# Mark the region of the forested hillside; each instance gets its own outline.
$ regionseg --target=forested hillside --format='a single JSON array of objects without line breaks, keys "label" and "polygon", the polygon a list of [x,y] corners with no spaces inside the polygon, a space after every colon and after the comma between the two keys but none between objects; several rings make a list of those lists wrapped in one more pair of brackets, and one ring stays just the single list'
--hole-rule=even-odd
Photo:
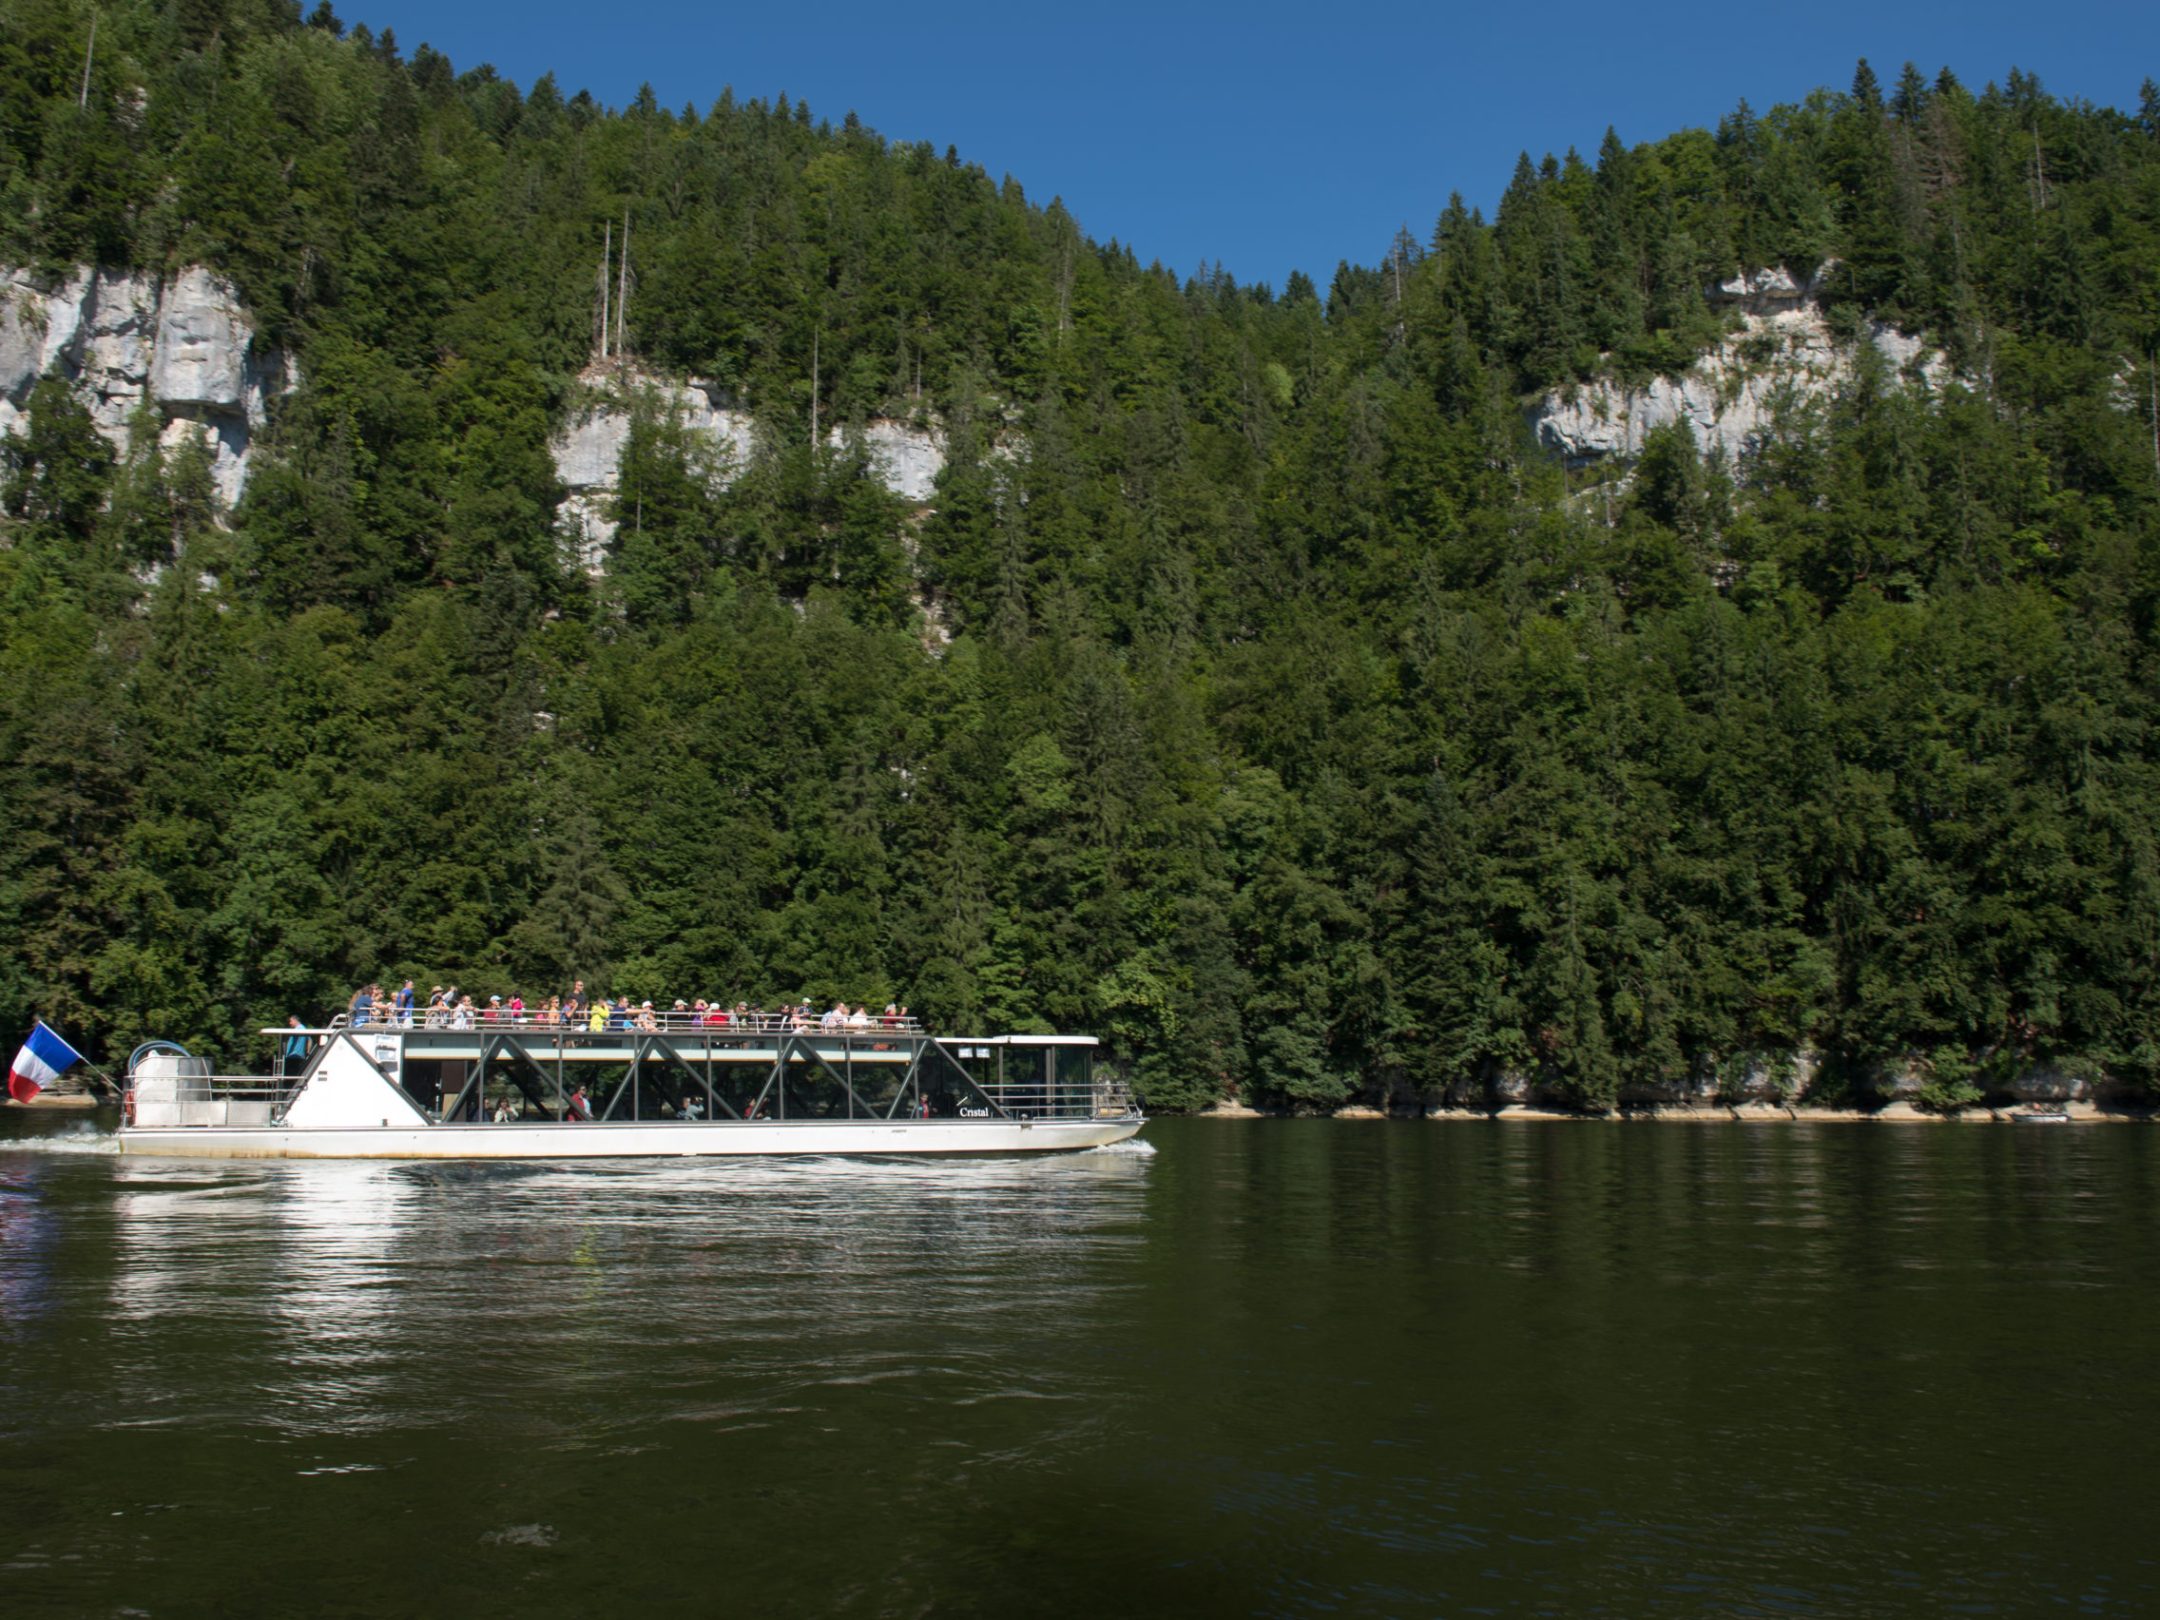
[{"label": "forested hillside", "polygon": [[[783,97],[608,109],[548,78],[526,87],[280,0],[13,0],[0,14],[0,262],[55,278],[82,264],[226,275],[299,377],[259,434],[243,499],[224,511],[195,451],[110,450],[66,385],[39,383],[0,476],[0,1031],[40,1014],[109,1053],[155,1033],[250,1058],[255,1025],[338,1008],[361,978],[672,996],[904,999],[938,1025],[1097,1031],[1155,1106],[1477,1095],[1505,1075],[1591,1108],[1820,1051],[1829,1092],[1915,1072],[1948,1104],[2038,1067],[2160,1089],[2160,601],[2160,91],[2131,114],[2054,100],[2024,73],[1979,90],[1913,71],[1694,132],[1519,165],[1493,220],[1437,195],[1430,234],[1360,244],[1376,262],[1274,289],[1150,266],[948,150],[897,143]],[[1832,398],[1798,402],[1756,455],[1705,459],[1682,428],[1656,434],[1638,464],[1570,471],[1535,447],[1523,404],[1555,383],[1683,367],[1725,329],[1705,289],[1743,270],[1822,268],[1826,318],[1921,333],[1949,366],[1940,386],[1867,363]],[[572,565],[548,445],[595,354],[596,270],[629,221],[628,349],[644,372],[713,379],[759,421],[759,452],[726,483],[664,412],[634,425],[605,575]],[[811,430],[893,416],[942,431],[948,460],[931,505],[908,505]]]}]

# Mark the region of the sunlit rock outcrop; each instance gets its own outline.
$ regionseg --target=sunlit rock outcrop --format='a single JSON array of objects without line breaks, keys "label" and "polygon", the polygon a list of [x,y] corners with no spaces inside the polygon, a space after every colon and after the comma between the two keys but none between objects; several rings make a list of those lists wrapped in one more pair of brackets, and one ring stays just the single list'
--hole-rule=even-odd
[{"label": "sunlit rock outcrop", "polygon": [[[693,378],[675,382],[633,369],[596,368],[584,374],[582,402],[574,408],[550,441],[556,472],[567,493],[557,513],[567,548],[586,571],[600,574],[615,534],[619,471],[636,410],[642,406],[675,418],[709,457],[705,470],[719,488],[731,484],[756,451],[759,439],[753,418],[719,385]],[[929,502],[945,462],[944,439],[938,429],[880,417],[856,426],[834,426],[823,437],[835,454],[847,454],[859,443],[868,466],[891,493],[918,506]]]},{"label": "sunlit rock outcrop", "polygon": [[[919,428],[898,420],[875,417],[861,426],[858,436],[869,465],[887,488],[898,497],[922,505],[933,499],[936,480],[946,466],[944,437],[934,429]],[[836,451],[847,451],[858,434],[851,428],[834,428],[827,436],[828,445]]]},{"label": "sunlit rock outcrop", "polygon": [[286,356],[256,346],[254,323],[231,284],[198,265],[165,280],[147,272],[78,267],[56,282],[23,270],[0,267],[0,435],[14,432],[32,387],[48,373],[69,381],[103,437],[125,453],[132,424],[146,404],[154,409],[151,427],[167,447],[191,436],[207,442],[217,493],[230,506],[245,486],[252,437],[265,422],[269,400],[293,385]]},{"label": "sunlit rock outcrop", "polygon": [[1818,302],[1825,277],[1835,266],[1827,265],[1810,278],[1798,278],[1782,266],[1745,273],[1708,290],[1712,302],[1736,311],[1741,327],[1684,372],[1632,386],[1608,378],[1549,392],[1529,413],[1538,442],[1575,465],[1639,455],[1650,433],[1676,422],[1686,427],[1700,449],[1738,460],[1757,451],[1778,422],[1823,403],[1852,376],[1864,345],[1873,349],[1896,380],[1939,386],[1950,378],[1948,364],[1921,340],[1880,323],[1865,323],[1855,340],[1840,341]]},{"label": "sunlit rock outcrop", "polygon": [[709,455],[707,471],[722,487],[733,480],[753,450],[753,422],[718,386],[695,379],[677,383],[639,373],[594,369],[585,375],[583,399],[557,431],[550,444],[557,476],[567,493],[558,510],[558,526],[575,560],[590,573],[600,573],[618,526],[613,515],[621,459],[629,440],[634,412],[638,405],[674,416]]}]

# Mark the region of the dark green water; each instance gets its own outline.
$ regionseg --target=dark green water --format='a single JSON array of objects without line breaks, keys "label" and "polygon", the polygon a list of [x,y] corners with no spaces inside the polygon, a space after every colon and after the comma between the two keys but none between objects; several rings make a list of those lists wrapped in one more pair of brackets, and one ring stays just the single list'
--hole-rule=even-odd
[{"label": "dark green water", "polygon": [[820,1612],[1657,1615],[2153,1614],[2160,1606],[2151,1521],[2160,1401],[2160,1135],[2145,1129],[1613,1126],[1167,1121],[1149,1127],[1146,1150],[1027,1161],[758,1163],[550,1169],[161,1163],[108,1157],[85,1138],[0,1139],[0,1597],[11,1614]]}]

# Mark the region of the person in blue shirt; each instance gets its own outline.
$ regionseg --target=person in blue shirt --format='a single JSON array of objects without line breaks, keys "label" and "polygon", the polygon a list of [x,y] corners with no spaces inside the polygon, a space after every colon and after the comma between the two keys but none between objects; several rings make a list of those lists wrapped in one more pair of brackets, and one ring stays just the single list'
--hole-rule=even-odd
[{"label": "person in blue shirt", "polygon": [[414,981],[408,977],[394,998],[394,1004],[396,1011],[396,1022],[402,1026],[410,1028],[415,999],[415,990]]},{"label": "person in blue shirt", "polygon": [[280,1054],[287,1073],[304,1066],[312,1044],[310,1036],[302,1029],[298,1015],[289,1015],[286,1035],[281,1038]]}]

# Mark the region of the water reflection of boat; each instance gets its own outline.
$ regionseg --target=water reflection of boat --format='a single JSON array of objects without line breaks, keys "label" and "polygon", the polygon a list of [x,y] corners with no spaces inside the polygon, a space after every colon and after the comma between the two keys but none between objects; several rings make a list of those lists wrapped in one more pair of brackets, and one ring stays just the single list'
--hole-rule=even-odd
[{"label": "water reflection of boat", "polygon": [[288,1072],[242,1077],[212,1075],[207,1064],[164,1042],[140,1051],[130,1068],[119,1139],[123,1153],[223,1157],[541,1159],[739,1156],[781,1154],[971,1154],[1058,1151],[1102,1146],[1132,1138],[1145,1122],[1122,1085],[1095,1072],[1095,1038],[1084,1036],[937,1037],[913,1029],[747,1030],[662,1019],[653,1028],[593,1030],[503,1022],[462,1029],[393,1024],[263,1032],[307,1051]]}]

